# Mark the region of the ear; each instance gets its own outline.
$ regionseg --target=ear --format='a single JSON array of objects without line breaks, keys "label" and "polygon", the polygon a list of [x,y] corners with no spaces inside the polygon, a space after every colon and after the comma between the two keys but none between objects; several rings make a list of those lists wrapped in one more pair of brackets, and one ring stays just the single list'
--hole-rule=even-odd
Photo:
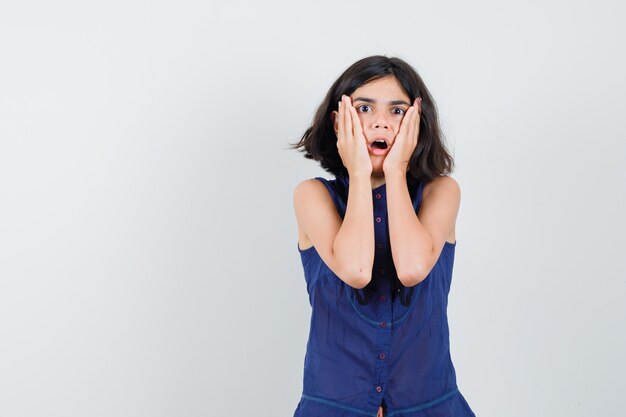
[{"label": "ear", "polygon": [[334,111],[331,112],[331,122],[332,122],[335,133],[338,134],[338,125],[337,118],[338,112],[334,110]]}]

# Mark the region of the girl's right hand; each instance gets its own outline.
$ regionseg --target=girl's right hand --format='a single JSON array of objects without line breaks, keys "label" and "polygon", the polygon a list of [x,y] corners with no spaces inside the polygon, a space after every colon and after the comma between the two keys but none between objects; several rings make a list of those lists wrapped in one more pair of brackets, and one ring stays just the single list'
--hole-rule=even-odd
[{"label": "girl's right hand", "polygon": [[338,151],[344,165],[348,171],[349,175],[360,174],[370,177],[373,169],[367,146],[367,142],[363,133],[361,123],[355,108],[353,107],[349,96],[342,95],[342,100],[339,104],[338,114],[336,115],[337,135],[337,145]]}]

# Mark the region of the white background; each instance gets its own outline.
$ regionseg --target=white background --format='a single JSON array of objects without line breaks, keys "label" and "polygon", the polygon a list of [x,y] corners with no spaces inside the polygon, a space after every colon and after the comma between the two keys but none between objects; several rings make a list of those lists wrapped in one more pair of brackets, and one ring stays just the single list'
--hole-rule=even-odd
[{"label": "white background", "polygon": [[157,2],[127,0],[100,2],[3,1],[0,7],[0,416],[291,416],[299,400],[310,311],[299,255],[291,193],[302,179],[330,175],[287,145],[299,139],[332,82],[353,62],[370,54],[402,57],[418,70],[436,100],[463,197],[457,224],[456,260],[449,306],[452,356],[460,389],[478,416],[621,416],[626,365],[625,307],[626,111],[625,7],[621,1],[473,1]]}]

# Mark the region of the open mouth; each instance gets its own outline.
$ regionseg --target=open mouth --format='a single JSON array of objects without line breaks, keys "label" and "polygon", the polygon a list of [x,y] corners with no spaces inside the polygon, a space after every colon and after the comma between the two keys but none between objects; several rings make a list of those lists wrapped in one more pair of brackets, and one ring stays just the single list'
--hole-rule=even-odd
[{"label": "open mouth", "polygon": [[370,146],[375,149],[387,149],[388,145],[387,144],[384,140],[377,140],[373,142],[372,143]]}]

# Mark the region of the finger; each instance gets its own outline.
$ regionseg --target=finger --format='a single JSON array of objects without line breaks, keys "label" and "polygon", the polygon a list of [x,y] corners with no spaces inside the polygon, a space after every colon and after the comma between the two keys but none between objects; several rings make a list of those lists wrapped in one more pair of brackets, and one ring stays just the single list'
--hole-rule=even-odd
[{"label": "finger", "polygon": [[417,137],[419,134],[419,130],[421,121],[422,107],[422,99],[418,97],[417,102],[417,112],[415,124],[415,131],[414,135]]},{"label": "finger", "polygon": [[414,111],[411,123],[410,133],[409,134],[409,140],[411,141],[415,141],[415,137],[417,133],[417,129],[419,121],[419,109],[418,107],[414,107]]},{"label": "finger", "polygon": [[340,101],[338,104],[338,113],[337,117],[338,127],[338,139],[340,142],[345,135],[344,123],[343,110],[342,102]]},{"label": "finger", "polygon": [[354,129],[355,137],[359,138],[364,137],[363,131],[360,119],[357,113],[355,108],[352,106],[349,107],[350,110],[351,118]]},{"label": "finger", "polygon": [[406,142],[410,142],[412,138],[411,136],[413,132],[413,127],[415,118],[415,109],[413,106],[408,110],[410,110],[410,114],[406,117],[405,117],[407,120],[407,124],[405,132],[406,132]]},{"label": "finger", "polygon": [[353,126],[351,118],[350,109],[352,107],[350,98],[348,96],[344,96],[343,107],[345,107],[344,111],[345,125],[345,130],[347,139],[352,140],[354,139]]},{"label": "finger", "polygon": [[401,124],[398,136],[402,137],[401,136],[401,134],[408,134],[408,133],[412,119],[412,115],[414,110],[414,106],[412,106],[408,108],[406,113],[401,122]]},{"label": "finger", "polygon": [[408,142],[414,147],[416,142],[417,128],[417,124],[419,120],[418,108],[414,107],[413,110],[408,136]]}]

